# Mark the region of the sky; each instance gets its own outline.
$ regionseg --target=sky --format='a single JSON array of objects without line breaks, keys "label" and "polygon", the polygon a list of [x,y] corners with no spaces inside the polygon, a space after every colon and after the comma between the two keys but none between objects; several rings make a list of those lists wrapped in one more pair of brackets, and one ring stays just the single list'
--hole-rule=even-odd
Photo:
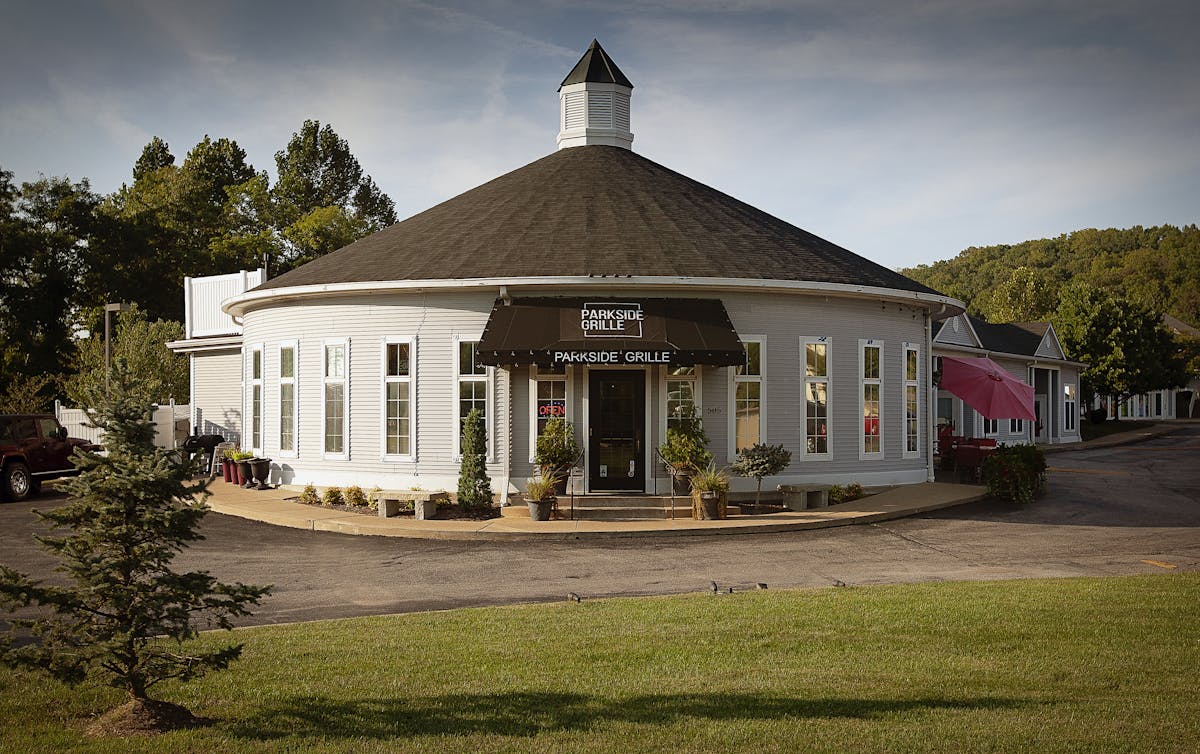
[{"label": "sky", "polygon": [[131,181],[132,165],[151,136],[165,138],[179,161],[205,135],[235,139],[256,168],[274,173],[274,156],[309,117],[332,125],[404,218],[550,153],[558,131],[558,86],[595,36],[634,85],[631,122],[636,152],[891,268],[951,258],[964,248],[1050,237],[1082,228],[1196,223],[1200,216],[1200,4],[1191,0],[863,0],[774,2],[766,0],[550,0],[443,3],[378,0],[326,1],[0,0],[0,166],[24,182],[43,174],[89,180],[93,190],[106,194]]}]

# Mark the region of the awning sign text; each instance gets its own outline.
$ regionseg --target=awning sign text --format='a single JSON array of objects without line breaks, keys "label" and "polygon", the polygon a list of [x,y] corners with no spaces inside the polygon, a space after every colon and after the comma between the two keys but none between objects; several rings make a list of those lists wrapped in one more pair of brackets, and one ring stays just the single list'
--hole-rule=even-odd
[{"label": "awning sign text", "polygon": [[574,363],[589,364],[670,364],[673,351],[668,350],[656,351],[623,351],[619,350],[607,351],[556,351],[552,352],[554,364],[570,364]]},{"label": "awning sign text", "polygon": [[645,319],[645,314],[640,303],[605,303],[583,303],[580,311],[581,317],[580,322],[584,337],[591,338],[642,338],[642,325]]}]

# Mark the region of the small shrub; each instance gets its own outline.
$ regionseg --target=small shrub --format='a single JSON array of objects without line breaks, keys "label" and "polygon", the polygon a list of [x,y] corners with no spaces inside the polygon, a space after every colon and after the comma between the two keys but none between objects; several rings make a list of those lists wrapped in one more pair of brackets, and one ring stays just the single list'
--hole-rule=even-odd
[{"label": "small shrub", "polygon": [[324,506],[331,507],[335,505],[344,504],[345,499],[341,490],[339,487],[328,487],[325,491],[322,497],[322,503]]},{"label": "small shrub", "polygon": [[855,500],[864,496],[864,487],[859,483],[855,482],[845,486],[846,501]]},{"label": "small shrub", "polygon": [[528,479],[525,492],[526,500],[543,501],[551,499],[555,497],[555,487],[558,477],[554,475],[541,476]]},{"label": "small shrub", "polygon": [[842,503],[847,500],[847,492],[844,487],[835,484],[830,489],[828,493],[828,500],[831,505]]},{"label": "small shrub", "polygon": [[1028,504],[1045,492],[1046,480],[1046,465],[1044,453],[1038,446],[1031,444],[1017,444],[1015,445],[1000,445],[995,452],[984,461],[982,471],[983,481],[987,486],[989,493],[1000,499]]},{"label": "small shrub", "polygon": [[383,490],[377,486],[372,489],[368,495],[368,499],[367,504],[370,510],[378,511]]},{"label": "small shrub", "polygon": [[367,507],[369,502],[366,494],[360,486],[354,485],[349,487],[345,491],[345,504],[357,507]]},{"label": "small shrub", "polygon": [[492,490],[486,468],[486,438],[482,413],[473,408],[464,419],[461,443],[461,460],[457,499],[459,506],[469,514],[481,516],[492,509]]},{"label": "small shrub", "polygon": [[731,468],[732,472],[739,476],[754,478],[757,482],[755,504],[758,505],[760,501],[761,485],[764,477],[778,474],[786,468],[791,462],[791,453],[781,445],[769,445],[758,443],[739,452],[737,460]]},{"label": "small shrub", "polygon": [[311,505],[315,505],[321,503],[321,498],[315,486],[310,483],[303,488],[299,498],[300,502]]}]

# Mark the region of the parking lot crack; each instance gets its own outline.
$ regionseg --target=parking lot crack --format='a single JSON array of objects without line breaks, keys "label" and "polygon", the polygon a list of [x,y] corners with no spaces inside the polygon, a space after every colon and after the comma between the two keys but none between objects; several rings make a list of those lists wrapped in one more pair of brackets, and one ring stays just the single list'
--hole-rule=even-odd
[{"label": "parking lot crack", "polygon": [[948,557],[964,562],[971,562],[956,553],[940,548],[918,539],[900,532],[890,527],[876,523],[872,523],[868,525],[905,541]]}]

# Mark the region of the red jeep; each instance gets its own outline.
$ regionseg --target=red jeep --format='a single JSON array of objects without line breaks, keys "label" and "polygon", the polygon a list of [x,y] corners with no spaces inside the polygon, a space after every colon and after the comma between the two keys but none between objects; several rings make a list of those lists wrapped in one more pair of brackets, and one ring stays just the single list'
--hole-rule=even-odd
[{"label": "red jeep", "polygon": [[94,450],[98,447],[86,440],[67,437],[67,431],[59,423],[53,414],[31,414],[27,415],[0,415],[0,498],[11,501],[21,500],[40,491],[41,483],[45,480],[78,474],[72,460],[74,449],[79,446],[86,450]]}]

